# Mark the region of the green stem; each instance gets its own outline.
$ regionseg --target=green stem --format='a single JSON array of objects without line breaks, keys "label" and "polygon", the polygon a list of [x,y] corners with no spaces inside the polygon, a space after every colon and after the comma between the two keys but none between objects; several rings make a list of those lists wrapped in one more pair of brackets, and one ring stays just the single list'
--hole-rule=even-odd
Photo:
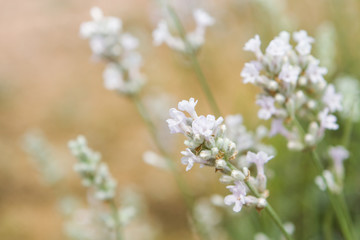
[{"label": "green stem", "polygon": [[118,209],[114,200],[113,198],[109,203],[111,208],[112,213],[115,224],[115,232],[116,240],[122,240],[123,238],[121,232],[121,225],[119,217]]},{"label": "green stem", "polygon": [[324,169],[321,162],[320,158],[315,149],[313,149],[312,152],[313,158],[312,158],[315,165],[319,172],[322,179],[326,186],[326,191],[332,206],[334,210],[345,239],[349,240],[353,239],[350,228],[351,223],[347,221],[347,220],[346,214],[344,208],[342,208],[341,204],[334,193],[332,193],[323,174]]},{"label": "green stem", "polygon": [[[312,158],[313,162],[317,169],[319,174],[326,186],[326,192],[328,196],[340,226],[342,232],[345,238],[345,239],[349,240],[354,239],[351,231],[352,227],[351,228],[352,223],[348,212],[346,212],[347,207],[345,201],[342,203],[338,197],[332,192],[331,191],[329,186],[324,176],[323,177],[324,168],[321,162],[321,160],[315,148],[314,147],[311,151],[313,157]],[[293,120],[295,124],[304,136],[305,132],[302,126],[299,121],[295,118]]]},{"label": "green stem", "polygon": [[[283,234],[287,240],[291,240],[293,239],[291,235],[286,231],[281,220],[279,216],[269,203],[267,202],[266,206],[265,207],[265,211],[269,214],[271,218],[278,227]],[[248,187],[255,197],[260,198],[262,197],[258,192],[254,186],[248,181],[245,180],[244,182]],[[240,170],[227,160],[227,166],[232,170]]]},{"label": "green stem", "polygon": [[210,88],[208,84],[208,82],[202,70],[198,60],[197,57],[196,53],[191,44],[187,39],[185,31],[181,22],[178,16],[174,10],[173,8],[168,5],[167,4],[167,8],[180,36],[185,44],[186,49],[186,53],[189,57],[193,68],[196,74],[198,80],[204,92],[213,111],[217,116],[221,116],[220,110],[218,106]]},{"label": "green stem", "polygon": [[351,116],[347,118],[345,126],[344,133],[342,140],[342,145],[346,148],[348,147],[351,137],[351,135],[353,127],[353,123],[352,116]]},{"label": "green stem", "polygon": [[181,177],[174,163],[169,154],[163,146],[158,137],[156,127],[152,121],[149,114],[138,95],[133,95],[131,97],[139,113],[147,127],[159,151],[165,159],[169,168],[173,175],[186,205],[186,206],[191,214],[192,219],[194,224],[194,226],[203,239],[210,239],[207,232],[203,228],[201,223],[197,221],[193,214],[194,198],[188,187]]},{"label": "green stem", "polygon": [[327,240],[332,240],[332,229],[333,215],[333,211],[327,211],[325,214],[325,216],[323,224],[324,239]]}]

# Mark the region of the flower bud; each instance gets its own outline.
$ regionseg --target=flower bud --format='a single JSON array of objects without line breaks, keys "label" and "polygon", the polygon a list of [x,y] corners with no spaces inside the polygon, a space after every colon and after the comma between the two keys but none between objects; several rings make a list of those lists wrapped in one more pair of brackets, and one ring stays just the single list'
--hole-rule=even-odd
[{"label": "flower bud", "polygon": [[259,198],[258,200],[257,207],[261,209],[266,207],[267,203],[267,201],[263,198]]},{"label": "flower bud", "polygon": [[212,156],[212,152],[209,150],[202,150],[199,155],[199,157],[205,160],[207,160],[211,158]]},{"label": "flower bud", "polygon": [[306,134],[304,139],[306,144],[309,146],[311,146],[315,144],[315,140],[316,140],[314,136],[313,135],[308,133],[309,134]]},{"label": "flower bud", "polygon": [[231,175],[235,180],[238,180],[243,181],[245,178],[245,176],[241,171],[237,170],[232,170]]},{"label": "flower bud", "polygon": [[275,95],[275,101],[279,104],[283,104],[285,102],[285,98],[281,93],[280,95],[279,93]]},{"label": "flower bud", "polygon": [[299,85],[302,86],[306,86],[307,82],[307,78],[303,76],[301,76],[298,81]]},{"label": "flower bud", "polygon": [[311,109],[315,109],[315,108],[317,105],[315,101],[313,100],[311,100],[307,102],[307,107]]},{"label": "flower bud", "polygon": [[215,156],[219,153],[219,149],[217,147],[213,147],[211,150],[212,155]]},{"label": "flower bud", "polygon": [[270,80],[268,83],[268,88],[273,91],[276,91],[277,90],[279,86],[277,82],[273,80]]},{"label": "flower bud", "polygon": [[289,141],[287,145],[288,149],[298,151],[303,149],[303,144],[301,142],[297,141]]},{"label": "flower bud", "polygon": [[218,169],[224,169],[227,165],[226,161],[222,159],[218,159],[217,161],[216,159],[215,167]]},{"label": "flower bud", "polygon": [[232,183],[233,182],[233,178],[230,176],[226,175],[222,175],[219,179],[220,182],[222,183],[229,184],[227,183]]}]

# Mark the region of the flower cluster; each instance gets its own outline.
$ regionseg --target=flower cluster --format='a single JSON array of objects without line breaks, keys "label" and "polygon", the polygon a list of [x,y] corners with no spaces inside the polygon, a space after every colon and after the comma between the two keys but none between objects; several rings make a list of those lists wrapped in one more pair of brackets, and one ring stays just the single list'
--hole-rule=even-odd
[{"label": "flower cluster", "polygon": [[83,38],[88,39],[95,58],[106,61],[107,65],[103,75],[105,88],[109,90],[115,90],[125,94],[133,94],[139,91],[144,84],[145,80],[144,76],[140,73],[140,68],[142,64],[142,57],[136,50],[139,44],[138,39],[128,33],[122,31],[122,22],[119,18],[113,17],[104,17],[102,11],[97,7],[93,7],[90,12],[93,19],[92,21],[82,23],[80,27],[80,34]]},{"label": "flower cluster", "polygon": [[321,190],[325,190],[328,185],[329,188],[331,192],[337,193],[341,192],[343,187],[344,173],[344,167],[343,163],[348,157],[349,159],[349,152],[342,146],[338,146],[334,147],[330,147],[328,151],[328,154],[333,164],[332,163],[333,168],[330,170],[324,170],[323,175],[323,177],[319,176],[315,177],[315,182],[319,187]]},{"label": "flower cluster", "polygon": [[86,139],[82,136],[78,136],[78,138],[69,142],[69,147],[72,153],[79,161],[74,165],[74,169],[81,176],[83,185],[87,187],[91,187],[94,189],[96,198],[103,201],[114,199],[116,191],[117,183],[112,177],[108,170],[107,165],[101,161],[101,157],[99,153],[95,152],[88,147]]},{"label": "flower cluster", "polygon": [[[311,50],[314,39],[307,35],[306,31],[303,30],[293,33],[293,39],[296,44],[294,48],[290,43],[290,33],[283,31],[269,43],[264,54],[261,49],[261,42],[258,35],[248,41],[244,46],[244,50],[253,52],[257,60],[246,63],[241,73],[244,83],[251,83],[263,89],[263,91],[258,97],[256,102],[261,108],[258,113],[258,117],[265,120],[272,119],[272,124],[271,135],[280,134],[284,135],[289,141],[288,146],[291,149],[300,150],[307,146],[315,146],[322,138],[326,129],[333,130],[338,129],[337,118],[333,114],[338,111],[342,111],[342,96],[335,91],[335,87],[331,84],[326,83],[324,76],[327,72],[326,68],[319,66],[319,61],[311,55]],[[296,126],[296,117],[306,124],[307,132],[302,135],[301,131]]]},{"label": "flower cluster", "polygon": [[[168,111],[171,118],[167,120],[168,125],[171,133],[181,133],[185,135],[186,139],[184,143],[187,147],[186,150],[181,152],[183,156],[181,162],[185,165],[187,165],[186,170],[190,170],[194,164],[199,164],[200,167],[207,166],[214,167],[216,171],[220,171],[223,175],[220,181],[227,183],[235,183],[227,187],[232,194],[224,198],[225,204],[230,205],[234,204],[233,211],[239,212],[243,205],[248,206],[254,206],[260,209],[266,207],[266,202],[265,198],[269,195],[266,189],[266,178],[263,165],[273,157],[262,151],[256,154],[248,150],[245,158],[242,158],[237,149],[239,149],[235,143],[226,136],[226,126],[223,122],[222,116],[217,119],[212,115],[203,116],[203,115],[198,116],[195,107],[197,103],[192,97],[189,101],[184,100],[178,103],[178,109],[172,108]],[[250,176],[250,171],[246,166],[240,170],[237,166],[240,159],[247,162],[239,165],[247,165],[254,164],[257,169],[257,174],[256,178]],[[260,198],[250,195],[247,183],[252,185],[261,196]]]},{"label": "flower cluster", "polygon": [[[193,16],[196,24],[196,28],[191,32],[187,33],[185,37],[187,42],[191,45],[192,50],[196,50],[200,48],[203,44],[205,40],[205,32],[207,27],[212,25],[216,22],[208,13],[201,9],[197,9],[193,11]],[[153,32],[154,45],[158,46],[164,43],[174,50],[182,52],[187,52],[188,50],[183,38],[179,36],[174,36],[171,32],[168,24],[164,18],[158,23],[157,27]]]}]

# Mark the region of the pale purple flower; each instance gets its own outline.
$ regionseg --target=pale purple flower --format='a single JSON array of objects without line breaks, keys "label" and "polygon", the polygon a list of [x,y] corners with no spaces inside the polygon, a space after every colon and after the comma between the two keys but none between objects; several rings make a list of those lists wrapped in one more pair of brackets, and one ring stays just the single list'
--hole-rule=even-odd
[{"label": "pale purple flower", "polygon": [[168,26],[165,20],[161,20],[158,24],[156,29],[154,30],[152,34],[155,47],[156,46],[158,46],[165,42],[167,42],[168,38],[172,36],[171,35],[169,31]]},{"label": "pale purple flower", "polygon": [[260,50],[261,42],[259,36],[260,35],[255,35],[255,37],[251,39],[247,42],[246,43],[243,49],[246,51],[249,51],[255,53],[256,57],[261,57],[262,55],[261,48]]},{"label": "pale purple flower", "polygon": [[284,55],[288,53],[289,50],[291,50],[291,46],[287,40],[283,37],[285,36],[278,36],[271,41],[266,49],[266,53],[271,56],[278,57],[284,56]]},{"label": "pale purple flower", "polygon": [[306,31],[305,30],[301,30],[297,32],[294,32],[293,36],[294,40],[298,43],[296,47],[297,52],[302,55],[306,55],[310,54],[311,50],[311,45],[314,41],[314,39],[312,37],[308,36]]},{"label": "pale purple flower", "polygon": [[182,164],[187,165],[186,170],[187,171],[188,171],[193,167],[194,163],[199,163],[201,164],[200,167],[203,167],[203,164],[206,163],[206,162],[197,156],[188,148],[186,150],[181,152],[182,155],[184,155],[181,159]]},{"label": "pale purple flower", "polygon": [[281,71],[279,75],[279,79],[283,80],[284,82],[293,83],[291,84],[296,84],[297,81],[300,73],[301,71],[300,67],[296,66],[293,66],[287,63],[283,65]]},{"label": "pale purple flower", "polygon": [[135,37],[128,33],[123,33],[120,40],[122,45],[125,50],[129,51],[133,50],[137,48],[139,44],[139,40]]},{"label": "pale purple flower", "polygon": [[120,69],[114,64],[108,64],[103,74],[104,82],[104,87],[109,90],[119,90],[123,87],[124,83],[123,75]]},{"label": "pale purple flower", "polygon": [[190,114],[190,116],[194,119],[198,118],[198,116],[195,110],[195,107],[198,101],[196,100],[195,102],[194,98],[190,98],[189,101],[185,100],[182,100],[182,101],[178,103],[178,109],[182,111],[184,111]]},{"label": "pale purple flower", "polygon": [[171,118],[167,120],[168,125],[171,134],[178,133],[183,133],[183,134],[188,131],[189,131],[189,127],[186,124],[187,117],[186,116],[183,112],[176,110],[178,109],[172,108],[169,110],[169,114]]},{"label": "pale purple flower", "polygon": [[330,109],[326,108],[324,110],[319,113],[318,117],[320,121],[320,127],[322,130],[327,129],[333,130],[337,130],[339,126],[336,122],[337,120],[336,116],[329,114],[329,110]]},{"label": "pale purple flower", "polygon": [[335,146],[337,147],[332,147],[329,149],[329,153],[330,157],[334,160],[334,162],[338,163],[342,163],[343,161],[349,157],[349,151],[342,146]]},{"label": "pale purple flower", "polygon": [[224,199],[224,203],[227,205],[233,205],[234,203],[233,211],[236,212],[240,212],[241,210],[243,205],[246,204],[246,187],[243,182],[237,181],[236,180],[235,185],[226,186],[232,193],[233,194],[227,195]]},{"label": "pale purple flower", "polygon": [[213,25],[215,22],[214,18],[212,17],[206,12],[202,9],[197,9],[193,12],[193,16],[198,27],[205,27]]},{"label": "pale purple flower", "polygon": [[342,146],[337,146],[335,147],[331,147],[328,152],[330,156],[334,163],[334,168],[337,175],[338,176],[341,178],[343,177],[344,172],[343,161],[349,158],[349,151]]},{"label": "pale purple flower", "polygon": [[342,109],[342,105],[341,103],[342,99],[342,95],[338,93],[336,93],[334,85],[330,84],[329,84],[326,89],[324,94],[322,100],[327,106],[329,108],[330,112],[341,111]]},{"label": "pale purple flower", "polygon": [[241,77],[243,77],[243,83],[250,83],[255,84],[256,81],[259,76],[260,70],[256,63],[257,62],[252,62],[248,63],[245,63],[245,65],[241,73]]},{"label": "pale purple flower", "polygon": [[306,73],[312,83],[326,82],[323,76],[327,74],[328,70],[324,67],[320,67],[319,64],[320,63],[319,60],[313,60],[308,66],[306,70]]},{"label": "pale purple flower", "polygon": [[272,156],[268,156],[268,154],[262,151],[261,151],[256,154],[250,151],[247,154],[246,159],[249,163],[253,163],[256,165],[257,169],[257,174],[260,175],[264,175],[264,164],[266,163],[274,157]]},{"label": "pale purple flower", "polygon": [[243,118],[241,114],[238,114],[234,115],[230,115],[226,116],[225,120],[226,126],[227,126],[231,129],[234,128],[238,128],[243,122]]},{"label": "pale purple flower", "polygon": [[278,134],[280,134],[287,138],[288,139],[290,138],[290,134],[288,130],[287,130],[283,124],[283,119],[273,119],[271,124],[271,128],[270,131],[269,136],[272,137]]},{"label": "pale purple flower", "polygon": [[256,104],[260,106],[261,108],[258,112],[258,117],[261,119],[267,120],[270,119],[273,114],[275,114],[277,109],[275,107],[274,102],[275,104],[275,100],[273,97],[267,96],[259,96],[261,97],[256,100]]},{"label": "pale purple flower", "polygon": [[207,115],[206,117],[202,115],[194,120],[192,124],[192,129],[194,134],[198,134],[201,136],[205,137],[205,139],[209,139],[212,135],[215,135],[218,128],[223,121],[223,119],[224,118],[220,117],[217,119],[212,115]]}]

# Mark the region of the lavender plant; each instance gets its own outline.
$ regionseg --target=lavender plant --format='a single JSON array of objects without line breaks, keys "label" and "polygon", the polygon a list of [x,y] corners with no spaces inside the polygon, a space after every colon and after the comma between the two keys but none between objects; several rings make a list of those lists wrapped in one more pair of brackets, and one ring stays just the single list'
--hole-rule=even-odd
[{"label": "lavender plant", "polygon": [[[156,127],[143,103],[140,98],[139,94],[144,82],[144,76],[140,73],[141,59],[141,55],[135,51],[138,45],[138,40],[130,34],[121,32],[121,20],[113,17],[104,17],[102,11],[96,7],[90,10],[93,21],[83,23],[80,28],[81,36],[89,40],[91,49],[96,58],[108,63],[103,75],[105,88],[115,91],[122,95],[126,96],[133,101],[139,113],[146,125],[158,149],[162,156],[154,161],[153,155],[149,157],[149,153],[145,157],[145,162],[149,162],[153,165],[159,165],[158,162],[164,160],[166,161],[166,168],[171,170],[175,178],[180,191],[192,218],[194,226],[203,239],[208,239],[207,235],[200,223],[193,217],[193,198],[189,189],[179,174],[168,152],[164,147],[159,139]],[[194,38],[199,39],[204,33],[205,20],[202,18],[208,18],[207,21],[211,21],[210,17],[205,13],[200,11],[195,17],[203,20],[199,24],[194,34]],[[164,37],[158,36],[159,40]],[[174,40],[167,40],[171,42]],[[96,43],[94,48],[94,42]]]},{"label": "lavender plant", "polygon": [[[312,151],[314,162],[321,176],[321,182],[318,178],[317,183],[322,182],[325,186],[346,239],[353,239],[350,218],[343,200],[336,193],[340,191],[333,180],[333,175],[328,171],[324,172],[324,168],[316,149],[319,143],[324,137],[326,130],[337,130],[339,127],[335,113],[342,110],[342,95],[336,92],[333,84],[327,84],[323,76],[328,72],[326,68],[320,66],[320,61],[311,55],[311,44],[315,41],[304,30],[293,32],[293,39],[296,44],[295,49],[290,43],[290,33],[283,31],[269,43],[264,54],[261,49],[261,42],[258,34],[244,45],[244,50],[255,53],[256,60],[246,63],[241,73],[244,83],[251,83],[261,88],[263,92],[258,95],[256,103],[260,106],[258,117],[265,120],[272,119],[271,135],[282,134],[288,141],[288,148],[295,151],[308,150]],[[340,154],[344,155],[344,149],[331,150],[332,159],[336,155]],[[342,161],[338,160],[335,168],[341,169]],[[343,205],[342,209],[339,204]]]},{"label": "lavender plant", "polygon": [[[184,143],[187,148],[181,152],[183,156],[181,160],[183,164],[187,165],[186,170],[189,171],[195,164],[199,164],[200,167],[209,166],[222,173],[221,181],[230,184],[235,184],[227,186],[231,194],[225,197],[224,202],[227,205],[233,205],[234,212],[240,212],[243,206],[253,207],[260,211],[265,208],[287,239],[291,239],[291,237],[285,229],[278,216],[266,199],[270,195],[266,187],[267,179],[264,169],[264,165],[273,157],[262,151],[255,153],[248,150],[245,158],[241,158],[241,154],[239,154],[237,145],[226,136],[226,127],[223,123],[223,117],[217,119],[212,115],[198,115],[195,109],[197,102],[192,97],[188,101],[184,100],[178,103],[178,109],[172,108],[169,111],[170,118],[167,122],[171,133],[180,133],[186,136]],[[240,165],[244,165],[241,161],[245,161],[245,164],[256,164],[257,173],[256,177],[251,176],[249,169],[246,166],[241,169],[233,164],[236,159],[240,160]]]},{"label": "lavender plant", "polygon": [[122,226],[120,221],[119,208],[117,205],[115,196],[117,184],[109,172],[106,164],[101,161],[101,157],[99,153],[95,152],[88,147],[86,139],[82,136],[79,136],[76,140],[69,141],[69,147],[73,155],[79,160],[74,166],[74,170],[79,173],[84,186],[89,188],[89,196],[90,200],[95,199],[109,207],[113,219],[112,220],[113,224],[110,230],[109,238],[119,240],[123,239],[121,230]]}]

